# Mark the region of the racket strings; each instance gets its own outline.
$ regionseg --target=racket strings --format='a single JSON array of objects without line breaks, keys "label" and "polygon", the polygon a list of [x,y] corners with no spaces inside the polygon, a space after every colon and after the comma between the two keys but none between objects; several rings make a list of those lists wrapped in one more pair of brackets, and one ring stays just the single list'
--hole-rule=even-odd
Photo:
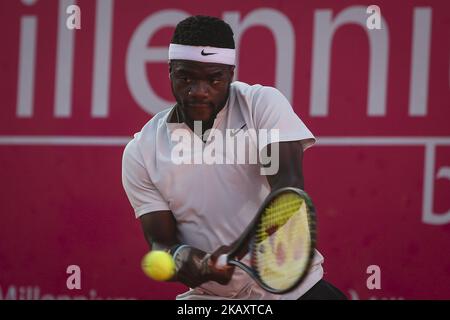
[{"label": "racket strings", "polygon": [[288,194],[277,198],[266,208],[262,216],[261,222],[258,226],[256,234],[257,239],[263,241],[269,234],[270,236],[270,231],[274,232],[278,228],[283,225],[299,210],[302,203],[303,199],[298,196],[290,194]]},{"label": "racket strings", "polygon": [[307,205],[304,199],[295,193],[287,193],[279,196],[270,203],[264,212],[255,234],[252,253],[253,263],[260,279],[272,287],[280,290],[288,288],[295,284],[307,266],[311,244],[309,233],[309,226],[307,214]]}]

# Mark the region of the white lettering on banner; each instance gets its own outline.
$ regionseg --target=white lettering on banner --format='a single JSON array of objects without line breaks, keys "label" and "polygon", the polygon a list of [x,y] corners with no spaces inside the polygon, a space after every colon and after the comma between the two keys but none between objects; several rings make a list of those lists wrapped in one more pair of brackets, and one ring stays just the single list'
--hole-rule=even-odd
[{"label": "white lettering on banner", "polygon": [[[310,100],[310,115],[324,117],[328,115],[328,109],[331,44],[333,36],[338,28],[348,23],[358,24],[364,27],[363,14],[363,7],[355,6],[341,11],[331,22],[332,10],[317,10],[315,17],[312,70],[312,90]],[[410,83],[409,115],[414,116],[427,116],[427,111],[429,61],[431,34],[431,8],[427,7],[414,8],[413,44],[411,68],[412,72]],[[369,40],[370,53],[369,58],[368,111],[367,116],[386,116],[386,90],[388,82],[387,76],[389,51],[389,32],[387,22],[381,17],[384,27],[382,32],[370,32],[366,30]]]},{"label": "white lettering on banner", "polygon": [[102,297],[97,295],[97,291],[94,289],[90,289],[86,295],[79,295],[73,296],[69,295],[53,294],[48,293],[44,294],[41,294],[41,288],[38,286],[18,286],[11,284],[4,291],[0,284],[0,300],[71,300],[69,299],[78,300],[120,300],[137,300],[133,297]]},{"label": "white lettering on banner", "polygon": [[[274,9],[258,9],[249,12],[240,23],[240,12],[224,12],[223,19],[233,28],[237,50],[239,50],[240,44],[241,39],[245,31],[255,26],[262,26],[267,28],[272,32],[275,42],[276,56],[276,60],[274,65],[275,69],[275,85],[286,97],[290,101],[292,101],[293,95],[294,74],[295,66],[295,31],[289,19],[282,13]],[[237,58],[235,76],[238,80],[239,67],[238,69],[239,60]],[[239,56],[239,51],[237,51],[237,56]]]},{"label": "white lettering on banner", "polygon": [[[389,49],[389,31],[387,22],[381,17],[384,28],[372,33],[365,28],[365,9],[361,6],[353,6],[340,11],[333,20],[331,9],[315,10],[312,61],[312,76],[310,103],[310,115],[314,117],[328,117],[330,63],[332,40],[338,28],[348,24],[356,24],[364,28],[369,38],[369,61],[367,111],[369,117],[380,117],[386,115],[386,96]],[[173,103],[160,97],[155,93],[147,76],[146,63],[167,63],[167,47],[148,47],[147,43],[162,28],[175,26],[179,21],[187,17],[189,13],[178,10],[162,10],[151,15],[138,26],[131,39],[126,56],[126,80],[133,98],[142,109],[150,114],[155,114]],[[274,9],[257,9],[246,15],[240,22],[240,13],[233,11],[223,13],[224,18],[235,30],[235,37],[238,45],[244,32],[254,26],[264,26],[274,34],[276,52],[275,71],[275,85],[292,103],[296,51],[294,27],[288,18],[282,13]],[[92,89],[91,114],[93,118],[108,118],[113,16],[113,0],[97,1],[95,30],[94,69]],[[412,28],[412,42],[411,74],[409,96],[409,116],[427,116],[428,83],[431,37],[432,12],[430,7],[414,8],[414,20]],[[74,34],[65,27],[65,8],[77,2],[73,0],[61,0],[59,4],[59,13],[54,105],[54,116],[58,118],[69,118],[72,114],[72,98],[73,58],[75,42]],[[17,100],[16,113],[18,118],[28,118],[33,116],[37,20],[35,16],[24,16],[21,21]]]},{"label": "white lettering on banner", "polygon": [[110,78],[111,56],[112,31],[113,19],[113,0],[104,0],[100,1],[97,1],[96,16],[94,60],[93,87],[92,100],[91,104],[92,108],[91,115],[95,118],[106,118],[109,114],[109,90]]},{"label": "white lettering on banner", "polygon": [[[400,296],[396,297],[381,297],[371,296],[373,297],[369,297],[368,300],[403,300],[406,299]],[[352,289],[348,289],[350,300],[360,300],[359,296],[356,290]]]},{"label": "white lettering on banner", "polygon": [[[113,0],[96,1],[96,17],[94,63],[92,106],[92,117],[108,117],[110,71],[113,5]],[[73,69],[74,35],[66,27],[66,8],[73,6],[76,1],[68,0],[59,1],[59,18],[58,22],[57,56],[55,81],[54,116],[60,118],[70,118],[72,113],[72,83]],[[35,82],[37,21],[37,17],[28,15],[21,18],[19,60],[17,102],[16,114],[18,118],[28,118],[33,117],[33,109]],[[29,5],[34,4],[29,1]]]},{"label": "white lettering on banner", "polygon": [[54,112],[57,118],[67,118],[71,116],[72,110],[72,91],[73,87],[72,83],[73,77],[73,64],[75,33],[66,28],[66,9],[68,6],[76,4],[76,0],[59,0],[59,6],[57,44],[56,73],[55,82]]},{"label": "white lettering on banner", "polygon": [[[139,25],[130,42],[126,60],[126,74],[131,93],[139,105],[150,114],[155,114],[173,103],[158,96],[153,90],[148,80],[145,64],[149,62],[167,62],[167,47],[156,47],[148,48],[147,44],[151,38],[159,29],[169,26],[174,26],[181,20],[188,17],[188,13],[177,10],[165,10],[150,16]],[[276,87],[280,89],[288,100],[292,100],[294,78],[295,46],[295,34],[293,26],[287,17],[278,11],[271,9],[259,9],[250,13],[240,22],[240,12],[224,12],[224,20],[228,22],[234,30],[236,46],[238,50],[241,37],[247,29],[258,25],[267,27],[274,35],[276,48],[275,81]],[[239,68],[236,68],[235,78],[238,78]],[[236,65],[238,66],[238,59]]]},{"label": "white lettering on banner", "polygon": [[415,8],[414,14],[412,48],[411,75],[409,95],[409,116],[425,116],[427,112],[428,85],[429,71],[431,31],[431,8]]},{"label": "white lettering on banner", "polygon": [[[397,137],[348,137],[344,138],[332,137],[318,139],[318,145],[325,145],[335,146],[339,145],[358,146],[425,146],[425,157],[423,185],[423,198],[422,221],[424,224],[437,225],[442,225],[450,223],[450,210],[444,213],[433,213],[433,206],[434,184],[435,181],[434,173],[436,146],[450,146],[450,137],[435,137],[419,138]],[[444,178],[450,180],[450,167],[440,167],[436,177],[437,179]]]},{"label": "white lettering on banner", "polygon": [[315,14],[314,27],[312,73],[312,78],[310,104],[310,115],[324,117],[328,115],[329,101],[329,86],[330,66],[331,46],[333,37],[338,28],[346,24],[356,24],[362,27],[365,31],[369,39],[369,61],[368,104],[367,116],[385,116],[386,112],[386,90],[388,81],[387,77],[389,50],[389,30],[386,22],[382,17],[384,28],[376,32],[371,32],[366,29],[365,18],[365,8],[361,6],[353,6],[341,11],[332,21],[332,10],[317,10]]},{"label": "white lettering on banner", "polygon": [[[435,167],[435,163],[436,143],[430,143],[425,146],[425,162],[424,175],[423,202],[422,219],[423,223],[434,225],[441,225],[445,224],[450,223],[450,209],[444,214],[438,214],[434,213],[433,206],[434,184],[435,179],[434,177]],[[450,167],[440,167],[437,173],[436,179],[444,178],[450,180]]]},{"label": "white lettering on banner", "polygon": [[188,13],[178,10],[163,10],[152,15],[145,19],[138,27],[131,39],[126,57],[126,79],[133,97],[142,109],[151,114],[155,114],[173,104],[173,101],[168,101],[156,95],[152,88],[147,76],[146,63],[151,62],[168,62],[168,47],[147,47],[148,42],[156,33],[160,28],[169,27],[173,27],[180,21],[188,17]]},{"label": "white lettering on banner", "polygon": [[37,22],[37,18],[33,16],[26,16],[21,19],[19,56],[18,75],[17,103],[16,116],[19,118],[29,118],[33,116],[34,84],[35,76],[36,44]]}]

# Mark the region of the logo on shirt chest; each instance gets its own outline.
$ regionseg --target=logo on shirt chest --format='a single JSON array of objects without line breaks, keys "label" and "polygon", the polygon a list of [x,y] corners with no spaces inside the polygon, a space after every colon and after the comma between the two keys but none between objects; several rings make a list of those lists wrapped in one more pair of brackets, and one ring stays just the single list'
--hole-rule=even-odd
[{"label": "logo on shirt chest", "polygon": [[[194,132],[188,128],[179,128],[173,131],[170,138],[172,142],[175,142],[171,151],[171,160],[175,165],[188,164],[205,164],[209,165],[230,164],[258,164],[262,167],[260,173],[263,175],[270,175],[278,172],[279,162],[278,146],[273,146],[269,155],[266,146],[279,141],[279,129],[261,129],[257,130],[252,128],[244,129],[247,125],[244,123],[239,128],[231,129],[226,129],[224,132],[215,128],[203,132],[201,127],[202,123],[199,121],[194,123]],[[205,142],[199,137],[208,137]]]},{"label": "logo on shirt chest", "polygon": [[243,132],[241,130],[248,125],[245,124],[240,127],[241,128],[231,130],[230,133],[230,135],[233,139],[239,132]]}]

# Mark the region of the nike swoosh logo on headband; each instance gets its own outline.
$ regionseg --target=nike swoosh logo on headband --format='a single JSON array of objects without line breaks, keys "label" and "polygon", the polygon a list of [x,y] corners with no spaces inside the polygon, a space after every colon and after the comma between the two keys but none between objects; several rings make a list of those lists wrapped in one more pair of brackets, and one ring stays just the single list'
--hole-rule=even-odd
[{"label": "nike swoosh logo on headband", "polygon": [[204,48],[201,52],[201,55],[205,56],[217,54],[218,53],[208,53],[204,52]]}]

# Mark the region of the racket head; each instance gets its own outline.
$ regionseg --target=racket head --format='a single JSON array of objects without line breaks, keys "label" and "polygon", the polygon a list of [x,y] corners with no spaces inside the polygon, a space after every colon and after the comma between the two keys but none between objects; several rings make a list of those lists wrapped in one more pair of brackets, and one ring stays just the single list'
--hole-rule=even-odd
[{"label": "racket head", "polygon": [[311,200],[307,193],[298,188],[286,187],[277,190],[270,195],[262,205],[255,224],[250,242],[251,268],[255,279],[267,291],[279,294],[289,292],[298,286],[307,274],[313,258],[316,241],[316,218],[315,209]]}]

